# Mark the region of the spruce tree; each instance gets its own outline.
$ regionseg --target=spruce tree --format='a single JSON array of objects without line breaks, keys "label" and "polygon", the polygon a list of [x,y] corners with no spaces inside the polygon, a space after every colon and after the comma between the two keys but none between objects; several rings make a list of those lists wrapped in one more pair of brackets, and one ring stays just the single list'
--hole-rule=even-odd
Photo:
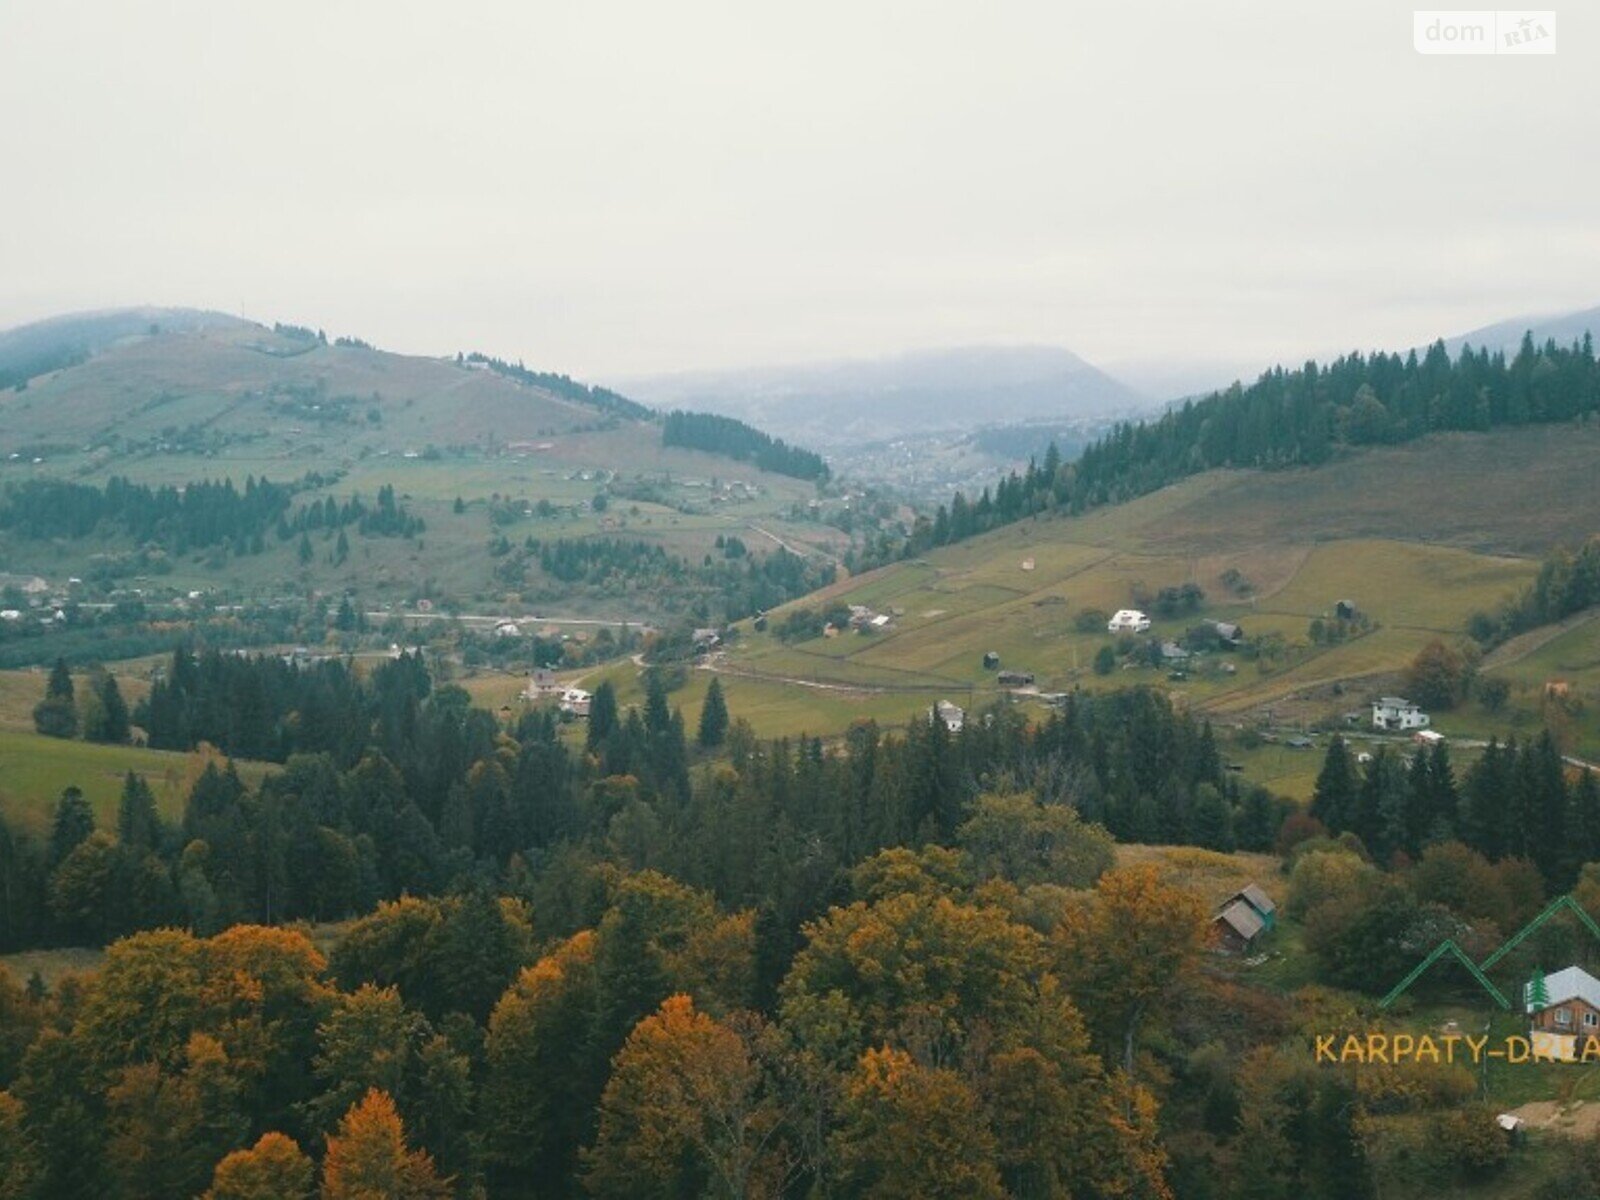
[{"label": "spruce tree", "polygon": [[123,847],[153,849],[158,847],[160,822],[153,793],[143,778],[129,771],[125,778],[118,805],[117,818],[118,838]]},{"label": "spruce tree", "polygon": [[114,676],[106,671],[100,677],[97,689],[101,707],[99,735],[96,740],[119,745],[128,742],[130,735],[130,719],[129,710]]},{"label": "spruce tree", "polygon": [[69,786],[62,793],[57,803],[53,817],[50,839],[50,855],[52,867],[57,866],[79,845],[88,839],[94,831],[94,818],[92,809],[82,791],[77,786]]},{"label": "spruce tree", "polygon": [[725,739],[729,723],[729,716],[719,679],[713,677],[707,691],[700,716],[697,734],[698,743],[703,748],[710,749],[721,745]]},{"label": "spruce tree", "polygon": [[41,735],[69,739],[75,737],[78,731],[78,716],[73,682],[63,658],[57,658],[47,682],[45,698],[32,710],[36,728]]},{"label": "spruce tree", "polygon": [[1351,828],[1355,823],[1359,799],[1359,785],[1351,756],[1343,737],[1335,736],[1329,744],[1321,770],[1315,783],[1310,813],[1330,831],[1336,833]]},{"label": "spruce tree", "polygon": [[608,679],[597,687],[591,697],[586,738],[586,748],[591,751],[601,748],[619,727],[619,715],[614,686]]}]

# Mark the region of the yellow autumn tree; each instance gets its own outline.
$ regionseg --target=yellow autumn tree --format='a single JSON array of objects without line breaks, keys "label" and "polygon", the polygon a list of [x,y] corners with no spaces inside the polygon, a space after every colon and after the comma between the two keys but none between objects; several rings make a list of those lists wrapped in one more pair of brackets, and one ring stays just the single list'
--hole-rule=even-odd
[{"label": "yellow autumn tree", "polygon": [[816,1040],[808,1026],[814,999],[835,991],[848,1000],[860,1040],[850,1053],[851,1061],[869,1045],[891,1044],[914,1050],[924,1061],[940,1063],[952,1060],[973,1027],[1008,1025],[1020,1020],[1031,1004],[1034,978],[1043,961],[1042,940],[1035,932],[1014,922],[1000,908],[963,903],[941,894],[906,892],[833,910],[805,928],[810,942],[798,956],[783,985],[785,1023],[805,1042]]},{"label": "yellow autumn tree", "polygon": [[615,1059],[614,1069],[601,1100],[599,1132],[595,1146],[585,1154],[587,1189],[596,1196],[623,1198],[709,1194],[733,1200],[778,1196],[785,1172],[776,1104],[764,1093],[761,1067],[741,1033],[697,1011],[690,996],[669,996],[656,1013],[640,1021]]},{"label": "yellow autumn tree", "polygon": [[323,1167],[322,1200],[448,1200],[452,1192],[447,1182],[438,1177],[431,1159],[426,1153],[407,1149],[403,1125],[391,1096],[373,1088],[342,1117],[337,1134],[329,1135]]},{"label": "yellow autumn tree", "polygon": [[308,1200],[312,1192],[314,1180],[314,1165],[293,1140],[278,1132],[267,1132],[251,1148],[230,1153],[217,1164],[211,1185],[201,1200]]},{"label": "yellow autumn tree", "polygon": [[1130,1095],[1122,1075],[1110,1076],[1093,1050],[1082,1017],[1055,977],[1047,974],[1040,980],[1032,1012],[1018,1024],[998,1029],[967,1058],[968,1077],[984,1104],[998,1147],[998,1161],[1008,1194],[1022,1200],[1044,1200],[1085,1191],[1104,1196],[1162,1197],[1168,1195],[1164,1174],[1166,1161],[1156,1137],[1155,1118],[1142,1107],[1149,1094]]},{"label": "yellow autumn tree", "polygon": [[1111,1061],[1119,1060],[1125,1072],[1132,1076],[1138,1032],[1161,997],[1175,991],[1197,964],[1205,944],[1206,910],[1200,898],[1188,890],[1165,883],[1152,865],[1111,870],[1099,878],[1090,903],[1068,909],[1053,935],[1055,964]]},{"label": "yellow autumn tree", "polygon": [[841,1124],[831,1141],[845,1193],[881,1200],[921,1200],[938,1197],[966,1200],[999,1200],[1006,1195],[997,1165],[997,1147],[973,1090],[954,1070],[919,1065],[908,1053],[888,1048],[866,1052],[845,1087]]}]

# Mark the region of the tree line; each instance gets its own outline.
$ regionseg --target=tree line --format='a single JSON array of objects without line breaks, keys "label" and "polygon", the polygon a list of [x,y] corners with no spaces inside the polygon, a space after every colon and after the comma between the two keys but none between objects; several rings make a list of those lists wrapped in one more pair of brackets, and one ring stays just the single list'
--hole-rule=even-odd
[{"label": "tree line", "polygon": [[[1129,840],[1268,850],[1289,805],[1223,771],[1210,730],[1150,689],[1099,697],[1077,696],[1039,725],[1005,706],[952,735],[940,720],[918,719],[900,736],[861,722],[833,749],[812,738],[760,743],[717,696],[692,737],[668,699],[662,670],[650,670],[644,704],[621,710],[609,683],[594,691],[582,752],[567,750],[553,711],[529,710],[509,730],[455,686],[433,687],[419,656],[405,655],[361,676],[337,660],[296,667],[279,659],[182,650],[133,715],[154,746],[184,751],[204,747],[286,764],[253,789],[230,767],[214,765],[195,781],[179,822],[121,821],[151,831],[132,848],[84,825],[79,801],[64,795],[48,846],[15,829],[8,833],[6,942],[12,949],[179,920],[202,929],[228,922],[339,918],[401,894],[433,895],[484,878],[502,885],[587,854],[664,870],[731,903],[766,907],[776,957],[844,867],[886,846],[949,843],[985,789],[1023,790]],[[123,800],[142,809],[147,788],[130,779]]]},{"label": "tree line", "polygon": [[654,411],[614,391],[599,386],[580,383],[563,374],[534,371],[526,368],[520,360],[515,364],[477,352],[471,352],[458,357],[458,361],[480,364],[497,373],[521,383],[540,388],[556,395],[606,412],[636,420],[650,420],[654,415]]},{"label": "tree line", "polygon": [[500,558],[495,577],[508,586],[526,588],[528,568],[536,565],[543,574],[563,584],[558,596],[570,600],[577,585],[597,596],[610,598],[636,592],[661,594],[691,591],[687,604],[691,616],[706,622],[739,620],[831,584],[837,576],[835,564],[797,555],[780,547],[767,554],[706,555],[698,565],[647,540],[608,537],[538,539],[529,534],[519,546],[504,538],[490,549]]},{"label": "tree line", "polygon": [[1569,890],[1583,864],[1600,860],[1600,782],[1586,770],[1571,778],[1553,738],[1546,732],[1535,738],[1491,743],[1459,779],[1444,741],[1406,756],[1387,746],[1376,749],[1367,763],[1358,765],[1344,741],[1336,737],[1329,747],[1316,783],[1309,814],[1333,834],[1351,833],[1379,863],[1415,861],[1430,845],[1457,840],[1494,862],[1511,858],[1531,861],[1551,895]]},{"label": "tree line", "polygon": [[675,410],[666,416],[663,423],[663,444],[670,446],[682,446],[752,463],[761,470],[805,480],[826,481],[832,473],[819,454],[786,443],[734,418],[719,415]]},{"label": "tree line", "polygon": [[342,503],[329,496],[290,511],[295,494],[329,485],[333,480],[313,472],[288,485],[248,476],[242,490],[229,479],[153,487],[114,476],[101,487],[45,478],[9,484],[0,493],[0,528],[29,539],[81,539],[96,535],[119,534],[177,557],[194,550],[225,546],[237,554],[259,554],[265,549],[265,533],[275,528],[280,541],[311,531],[355,526],[366,537],[414,537],[423,531],[426,525],[397,500],[393,485],[380,486],[374,507],[355,494]]},{"label": "tree line", "polygon": [[1600,604],[1600,534],[1590,538],[1575,552],[1566,547],[1558,547],[1546,557],[1534,582],[1520,593],[1504,602],[1496,611],[1474,613],[1468,623],[1468,632],[1485,647],[1496,645],[1520,633],[1544,624],[1554,623],[1583,610]]}]

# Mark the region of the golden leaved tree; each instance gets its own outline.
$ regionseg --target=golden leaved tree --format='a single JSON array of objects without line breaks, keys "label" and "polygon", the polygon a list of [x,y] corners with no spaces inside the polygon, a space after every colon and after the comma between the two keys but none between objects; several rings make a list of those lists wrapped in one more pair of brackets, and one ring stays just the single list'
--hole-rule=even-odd
[{"label": "golden leaved tree", "polygon": [[341,1121],[337,1133],[329,1136],[323,1165],[322,1200],[448,1200],[452,1193],[448,1182],[440,1179],[428,1154],[407,1149],[403,1125],[392,1099],[385,1093],[373,1088],[349,1110]]},{"label": "golden leaved tree", "polygon": [[278,1132],[267,1132],[251,1148],[232,1152],[217,1164],[210,1189],[204,1195],[203,1200],[310,1200],[314,1181],[314,1165],[293,1140]]},{"label": "golden leaved tree", "polygon": [[656,1012],[638,1024],[617,1056],[601,1101],[597,1144],[586,1155],[585,1185],[596,1196],[626,1198],[707,1193],[734,1200],[779,1196],[790,1162],[782,1142],[782,1117],[751,1043],[761,1034],[758,1025],[739,1030],[696,1010],[692,998],[680,994],[667,998]]}]

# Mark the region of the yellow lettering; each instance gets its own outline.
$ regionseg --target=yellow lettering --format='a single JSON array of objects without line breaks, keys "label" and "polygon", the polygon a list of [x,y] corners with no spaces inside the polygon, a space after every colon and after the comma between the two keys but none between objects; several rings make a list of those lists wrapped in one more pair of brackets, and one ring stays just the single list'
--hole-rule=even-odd
[{"label": "yellow lettering", "polygon": [[1506,1038],[1506,1059],[1508,1063],[1527,1063],[1531,1055],[1531,1047],[1528,1039],[1517,1035],[1513,1035]]},{"label": "yellow lettering", "polygon": [[1444,1035],[1442,1039],[1445,1045],[1446,1058],[1445,1062],[1453,1064],[1455,1060],[1455,1048],[1457,1043],[1462,1040],[1461,1035],[1452,1033]]},{"label": "yellow lettering", "polygon": [[1316,1035],[1315,1040],[1315,1061],[1320,1064],[1325,1062],[1333,1063],[1338,1061],[1333,1049],[1335,1035]]},{"label": "yellow lettering", "polygon": [[1363,1044],[1353,1033],[1346,1037],[1345,1042],[1341,1050],[1340,1061],[1361,1063],[1365,1061]]},{"label": "yellow lettering", "polygon": [[1367,1061],[1371,1062],[1388,1064],[1390,1060],[1387,1055],[1389,1042],[1388,1035],[1380,1033],[1368,1033],[1367,1038]]},{"label": "yellow lettering", "polygon": [[1472,1062],[1477,1063],[1481,1061],[1484,1049],[1489,1039],[1487,1035],[1477,1036],[1468,1035],[1464,1038],[1469,1048]]},{"label": "yellow lettering", "polygon": [[1416,1058],[1418,1062],[1426,1061],[1436,1064],[1441,1062],[1438,1048],[1432,1036],[1425,1035],[1418,1040]]},{"label": "yellow lettering", "polygon": [[1590,1035],[1585,1038],[1581,1054],[1581,1062],[1588,1062],[1594,1059],[1600,1059],[1600,1039]]},{"label": "yellow lettering", "polygon": [[1392,1061],[1398,1064],[1403,1060],[1409,1058],[1415,1049],[1415,1038],[1411,1035],[1402,1033],[1394,1035],[1391,1043]]}]

